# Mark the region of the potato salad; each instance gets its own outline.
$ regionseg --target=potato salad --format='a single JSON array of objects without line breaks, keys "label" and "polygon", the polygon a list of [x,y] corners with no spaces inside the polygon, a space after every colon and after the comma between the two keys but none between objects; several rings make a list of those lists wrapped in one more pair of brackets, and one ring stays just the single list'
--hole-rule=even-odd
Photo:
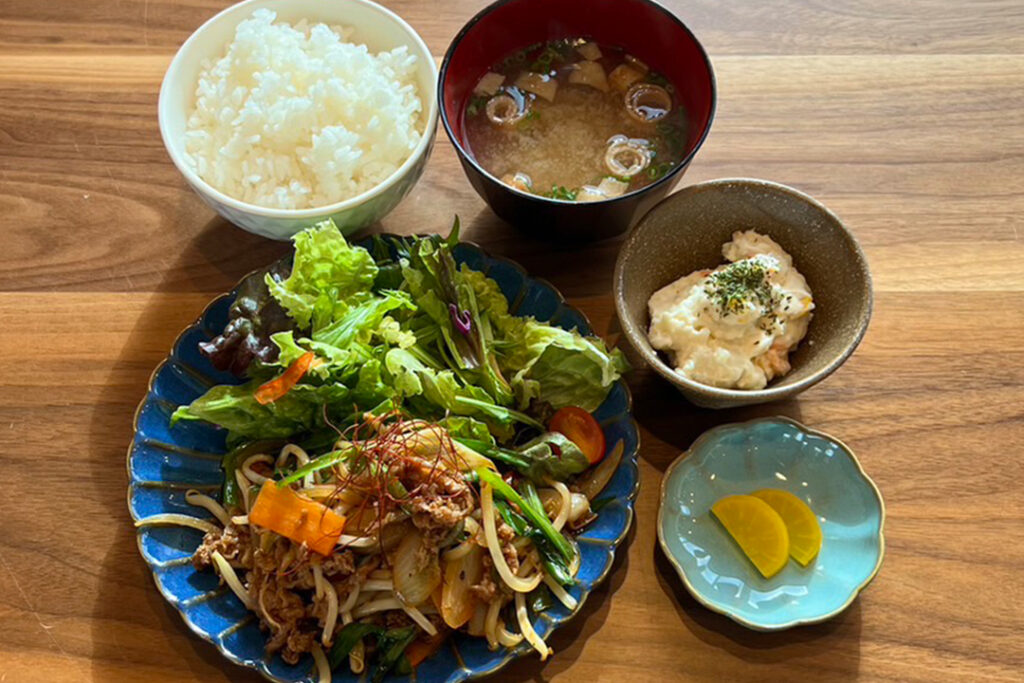
[{"label": "potato salad", "polygon": [[693,380],[710,386],[751,390],[763,389],[772,379],[790,372],[789,354],[806,334],[814,305],[812,294],[805,279],[793,265],[791,256],[775,241],[752,230],[734,232],[731,241],[723,245],[722,252],[728,263],[711,270],[700,270],[680,278],[655,292],[648,302],[651,321],[648,337],[653,347],[668,354],[676,371]]}]

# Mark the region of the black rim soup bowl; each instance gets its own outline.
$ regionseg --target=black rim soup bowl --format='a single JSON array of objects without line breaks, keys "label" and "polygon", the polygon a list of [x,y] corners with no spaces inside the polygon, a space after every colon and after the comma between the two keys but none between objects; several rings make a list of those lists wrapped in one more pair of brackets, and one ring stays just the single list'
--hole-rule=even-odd
[{"label": "black rim soup bowl", "polygon": [[[454,38],[442,62],[437,90],[441,120],[472,186],[497,215],[517,227],[536,236],[561,241],[589,241],[611,237],[627,231],[646,211],[663,198],[682,176],[710,130],[716,104],[716,87],[712,67],[705,50],[687,27],[667,9],[649,0],[499,0],[473,17]],[[605,44],[619,46],[665,76],[675,86],[675,96],[687,113],[688,124],[686,145],[680,162],[657,181],[621,196],[593,202],[567,202],[515,190],[489,173],[474,159],[465,137],[464,113],[478,80],[494,65],[517,50],[536,43],[581,36]]]}]

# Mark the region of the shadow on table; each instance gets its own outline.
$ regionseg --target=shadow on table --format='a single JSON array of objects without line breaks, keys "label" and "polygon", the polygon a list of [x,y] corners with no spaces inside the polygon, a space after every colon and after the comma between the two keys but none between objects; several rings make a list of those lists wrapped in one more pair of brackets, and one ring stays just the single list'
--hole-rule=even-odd
[{"label": "shadow on table", "polygon": [[[702,606],[689,592],[657,542],[653,550],[659,584],[663,592],[673,605],[680,619],[693,635],[710,646],[724,650],[736,657],[753,664],[769,664],[804,658],[813,646],[842,648],[834,653],[837,658],[842,656],[843,664],[827,672],[827,680],[854,680],[858,678],[860,651],[861,616],[859,600],[855,600],[844,612],[826,622],[774,632],[757,632],[744,627],[725,616]],[[829,641],[833,644],[827,645],[815,641]],[[821,672],[821,680],[825,680],[825,672]]]},{"label": "shadow on table", "polygon": [[[532,236],[503,221],[485,207],[473,217],[463,216],[462,233],[463,238],[477,243],[490,253],[514,260],[524,267],[531,276],[547,280],[567,298],[592,297],[611,294],[614,266],[624,236],[593,243],[558,244],[545,241]],[[585,268],[580,267],[581,263],[586,264]]]},{"label": "shadow on table", "polygon": [[[111,522],[119,529],[101,564],[99,587],[92,609],[93,677],[100,681],[109,677],[111,663],[129,670],[136,666],[142,679],[146,668],[170,671],[186,668],[197,678],[228,681],[263,680],[255,672],[238,667],[223,658],[215,647],[192,635],[178,613],[155,588],[151,572],[138,551],[125,502],[126,478],[110,479],[110,461],[122,462],[132,438],[132,420],[137,403],[145,397],[147,381],[157,362],[139,361],[139,349],[170,348],[174,338],[153,341],[151,321],[181,315],[180,303],[160,294],[209,292],[211,296],[231,289],[241,277],[289,252],[289,245],[253,236],[218,218],[207,223],[194,237],[186,241],[165,274],[126,340],[91,415],[89,442],[95,450],[88,459],[95,469],[91,476],[96,483],[96,497],[105,503]],[[191,318],[182,322],[182,329],[202,312],[199,304]],[[130,639],[118,635],[125,627],[133,631]]]}]

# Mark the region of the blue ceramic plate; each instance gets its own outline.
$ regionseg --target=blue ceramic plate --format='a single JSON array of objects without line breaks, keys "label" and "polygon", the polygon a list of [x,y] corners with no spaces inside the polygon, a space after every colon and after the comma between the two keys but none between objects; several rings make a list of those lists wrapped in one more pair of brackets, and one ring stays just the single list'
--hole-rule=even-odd
[{"label": "blue ceramic plate", "polygon": [[[785,418],[778,417],[716,427],[705,433],[669,468],[663,479],[657,531],[662,548],[695,598],[707,607],[755,630],[770,631],[823,621],[843,611],[875,576],[884,556],[884,505],[877,487],[863,471],[850,449],[838,440]],[[785,489],[801,498],[818,516],[824,538],[819,556],[805,569],[791,559],[780,573],[768,580],[761,576],[709,511],[712,505],[725,495],[750,493],[761,488]]]},{"label": "blue ceramic plate", "polygon": [[[169,416],[178,405],[189,403],[213,385],[239,382],[233,375],[215,370],[197,348],[197,342],[213,338],[224,327],[235,291],[214,300],[198,320],[178,337],[170,354],[154,371],[146,397],[137,408],[133,441],[128,452],[128,506],[134,521],[167,512],[206,517],[205,511],[184,502],[185,490],[196,489],[218,497],[222,480],[220,460],[225,448],[223,431],[200,422],[183,422],[170,429]],[[157,587],[195,633],[214,644],[232,662],[255,669],[268,678],[279,681],[311,681],[312,660],[308,657],[294,667],[264,653],[265,635],[259,630],[257,620],[211,571],[196,572],[189,559],[203,537],[200,531],[177,527],[147,527],[136,534],[140,552],[152,570]],[[609,448],[622,439],[625,447],[623,460],[603,495],[613,498],[578,538],[582,556],[577,586],[571,590],[581,606],[590,592],[609,572],[616,547],[625,536],[632,521],[634,500],[638,486],[638,431],[631,413],[631,398],[624,382],[619,381],[595,414],[604,431]],[[582,313],[567,304],[551,285],[530,277],[514,262],[489,256],[474,244],[460,243],[455,252],[456,260],[488,274],[499,284],[514,313],[533,316],[567,329],[590,333],[590,324]],[[386,680],[444,681],[452,683],[491,674],[531,649],[524,641],[518,648],[489,651],[485,639],[456,634],[449,646],[420,665],[414,677],[390,677]],[[533,625],[543,637],[574,615],[558,604],[535,617]],[[352,673],[337,671],[333,681],[356,681]]]}]

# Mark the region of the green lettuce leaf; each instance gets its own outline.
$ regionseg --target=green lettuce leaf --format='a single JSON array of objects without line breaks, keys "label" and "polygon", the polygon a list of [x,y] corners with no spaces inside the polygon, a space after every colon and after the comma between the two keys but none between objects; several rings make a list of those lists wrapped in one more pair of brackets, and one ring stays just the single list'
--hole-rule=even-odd
[{"label": "green lettuce leaf", "polygon": [[344,299],[354,293],[369,290],[373,285],[378,270],[373,258],[364,248],[350,246],[332,221],[327,220],[294,236],[295,253],[291,272],[288,278],[281,281],[267,274],[266,283],[272,295],[298,324],[300,328],[317,330],[334,320],[336,307],[345,307]]},{"label": "green lettuce leaf", "polygon": [[440,420],[439,424],[446,429],[453,438],[470,440],[491,446],[495,446],[495,440],[486,423],[471,417],[452,415]]},{"label": "green lettuce leaf", "polygon": [[418,308],[430,317],[436,326],[439,338],[454,369],[467,384],[480,385],[498,405],[511,405],[515,397],[507,381],[502,375],[494,349],[491,327],[485,311],[477,302],[475,288],[455,263],[452,250],[458,242],[459,227],[456,219],[449,237],[443,241],[437,236],[421,239],[403,262],[403,277]]},{"label": "green lettuce leaf", "polygon": [[242,440],[284,438],[307,431],[321,424],[323,420],[323,405],[343,405],[350,393],[346,386],[338,384],[318,386],[298,385],[278,400],[263,406],[255,400],[254,393],[260,382],[252,381],[241,385],[217,385],[187,406],[181,406],[172,414],[171,425],[181,420],[201,420],[215,424],[229,430],[229,443],[237,443]]},{"label": "green lettuce leaf", "polygon": [[614,383],[630,367],[618,349],[610,351],[599,338],[587,337],[527,318],[520,330],[518,339],[510,340],[510,347],[506,362],[507,367],[515,370],[511,383],[523,407],[535,399],[550,404],[553,409],[574,405],[591,412],[601,405]]},{"label": "green lettuce leaf", "polygon": [[529,460],[529,466],[522,473],[538,484],[543,485],[548,478],[562,481],[589,468],[590,463],[579,447],[559,432],[548,432],[515,449]]},{"label": "green lettuce leaf", "polygon": [[313,340],[341,348],[345,348],[358,338],[368,343],[371,333],[379,327],[387,314],[397,309],[416,310],[409,293],[397,291],[383,291],[380,296],[366,295],[360,296],[353,302],[328,325],[314,332]]}]

